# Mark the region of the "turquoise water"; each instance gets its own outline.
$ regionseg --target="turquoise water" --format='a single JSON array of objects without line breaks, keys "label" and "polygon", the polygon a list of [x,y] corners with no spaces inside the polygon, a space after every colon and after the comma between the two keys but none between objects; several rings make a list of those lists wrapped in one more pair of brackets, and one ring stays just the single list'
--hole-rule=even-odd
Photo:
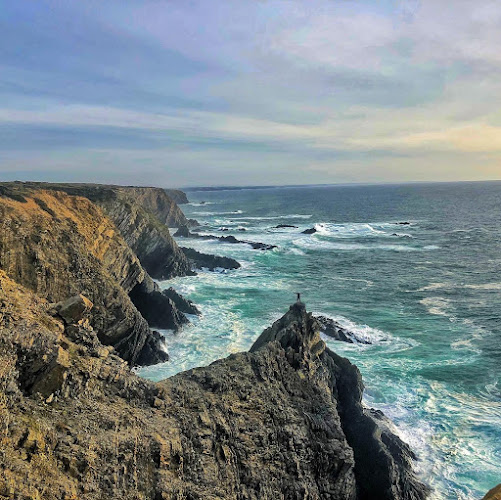
[{"label": "turquoise water", "polygon": [[[197,218],[212,235],[223,227],[239,238],[278,244],[278,249],[264,253],[245,246],[209,241],[181,240],[181,244],[201,251],[234,257],[242,263],[241,269],[224,273],[201,272],[197,277],[179,278],[162,283],[162,287],[173,286],[198,304],[203,315],[176,335],[166,331],[171,362],[140,370],[141,375],[157,380],[196,366],[205,365],[232,352],[247,350],[260,332],[285,312],[299,291],[309,310],[330,316],[372,341],[372,345],[347,344],[326,339],[331,348],[358,364],[364,379],[366,404],[383,410],[395,423],[397,432],[413,447],[419,457],[418,470],[424,480],[434,488],[433,498],[467,499],[480,498],[501,479],[501,183],[428,184],[424,185],[317,187],[188,192],[191,203],[182,207],[188,217]],[[315,226],[319,231],[313,235],[302,235],[301,230]],[[273,229],[278,224],[294,224],[299,229]]]}]

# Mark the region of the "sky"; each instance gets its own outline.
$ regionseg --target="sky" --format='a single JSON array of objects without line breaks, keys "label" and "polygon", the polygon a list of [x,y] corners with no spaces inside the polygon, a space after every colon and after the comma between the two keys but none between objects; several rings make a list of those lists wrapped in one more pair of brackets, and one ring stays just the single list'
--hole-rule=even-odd
[{"label": "sky", "polygon": [[501,2],[482,0],[283,0],[2,0],[0,10],[0,180],[30,180],[109,183],[164,186],[267,185],[477,180],[501,179]]}]

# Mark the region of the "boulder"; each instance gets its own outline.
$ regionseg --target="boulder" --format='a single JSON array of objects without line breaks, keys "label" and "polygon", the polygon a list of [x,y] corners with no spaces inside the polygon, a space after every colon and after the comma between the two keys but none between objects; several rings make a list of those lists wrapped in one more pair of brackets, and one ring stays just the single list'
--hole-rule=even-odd
[{"label": "boulder", "polygon": [[54,308],[58,315],[63,319],[66,324],[72,324],[77,323],[85,317],[91,310],[93,306],[92,302],[83,295],[79,294],[68,299],[60,302],[55,305]]},{"label": "boulder", "polygon": [[314,228],[309,228],[311,229],[307,229],[303,231],[302,230],[302,234],[313,234],[317,232],[318,231]]}]

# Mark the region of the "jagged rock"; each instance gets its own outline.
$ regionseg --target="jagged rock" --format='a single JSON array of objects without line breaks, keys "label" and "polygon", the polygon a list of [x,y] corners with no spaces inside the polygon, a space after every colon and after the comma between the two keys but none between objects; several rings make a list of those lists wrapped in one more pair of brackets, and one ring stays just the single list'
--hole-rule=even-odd
[{"label": "jagged rock", "polygon": [[194,267],[199,269],[206,268],[213,272],[216,268],[228,269],[237,269],[241,267],[240,263],[233,259],[228,257],[205,254],[190,248],[181,247],[181,249],[192,263]]},{"label": "jagged rock", "polygon": [[313,234],[317,232],[318,231],[314,228],[309,228],[311,229],[307,229],[303,231],[302,230],[302,234]]},{"label": "jagged rock", "polygon": [[185,238],[193,237],[192,232],[191,234],[189,228],[187,225],[183,225],[181,226],[180,226],[174,235],[174,237],[187,237]]},{"label": "jagged rock", "polygon": [[[175,302],[167,295],[162,293],[156,285],[153,289],[143,282],[137,285],[130,293],[130,298],[142,315],[148,322],[149,325],[156,328],[178,330],[185,324],[190,322],[183,313],[176,306]],[[143,364],[145,364],[143,355]],[[156,343],[150,344],[150,346]]]},{"label": "jagged rock", "polygon": [[365,339],[362,339],[358,337],[352,332],[349,331],[333,319],[323,316],[317,316],[315,319],[317,320],[320,326],[320,331],[326,335],[336,340],[351,343],[355,343],[370,344],[370,342]]},{"label": "jagged rock", "polygon": [[[251,348],[251,353],[265,348],[271,342],[278,342],[284,349],[288,360],[296,369],[300,369],[316,385],[327,384],[332,395],[336,399],[341,428],[348,444],[353,451],[356,493],[352,492],[353,498],[368,499],[376,498],[398,500],[407,499],[411,500],[424,499],[430,490],[418,481],[412,471],[412,461],[416,458],[408,446],[392,433],[387,419],[380,411],[370,410],[366,411],[362,404],[363,385],[360,373],[348,360],[337,355],[328,349],[318,335],[318,322],[312,315],[307,313],[304,304],[296,303],[291,306],[287,314],[262,333]],[[347,493],[338,498],[350,498]]]},{"label": "jagged rock", "polygon": [[91,310],[93,306],[91,301],[81,294],[79,294],[57,304],[54,307],[57,313],[65,322],[67,324],[77,323],[85,317]]},{"label": "jagged rock", "polygon": [[191,300],[187,299],[180,294],[179,294],[174,288],[170,287],[162,291],[162,294],[170,299],[174,303],[178,310],[186,314],[200,315],[201,314],[197,307]]},{"label": "jagged rock", "polygon": [[166,349],[165,339],[158,331],[153,331],[152,334],[148,338],[137,360],[138,366],[152,365],[165,362],[169,360],[169,355]]}]

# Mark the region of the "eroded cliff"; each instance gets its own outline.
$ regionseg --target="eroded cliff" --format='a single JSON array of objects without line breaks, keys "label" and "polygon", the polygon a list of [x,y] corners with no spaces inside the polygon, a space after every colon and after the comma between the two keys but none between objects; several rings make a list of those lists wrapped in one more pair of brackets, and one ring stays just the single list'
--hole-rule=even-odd
[{"label": "eroded cliff", "polygon": [[260,337],[252,352],[232,355],[205,368],[194,369],[157,384],[137,378],[120,358],[102,347],[86,319],[73,316],[74,323],[63,322],[45,300],[39,298],[0,272],[0,445],[0,496],[7,498],[81,499],[122,498],[145,499],[422,499],[427,491],[413,476],[408,447],[362,408],[360,375],[355,366],[328,350],[316,331],[316,323],[301,305],[295,306]]}]

